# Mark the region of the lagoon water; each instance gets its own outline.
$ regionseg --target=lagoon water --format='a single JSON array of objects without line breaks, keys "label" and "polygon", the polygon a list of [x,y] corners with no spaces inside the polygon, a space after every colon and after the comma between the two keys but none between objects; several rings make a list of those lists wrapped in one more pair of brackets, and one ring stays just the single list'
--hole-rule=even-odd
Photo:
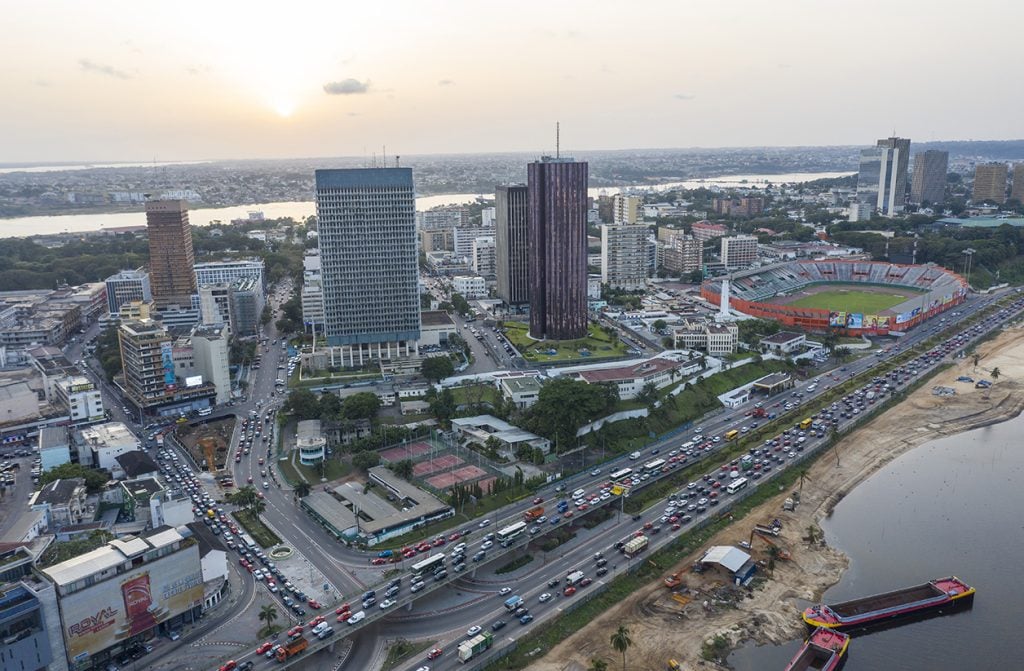
[{"label": "lagoon water", "polygon": [[[1024,555],[1024,520],[1021,515],[1024,494],[1024,416],[1014,420],[927,443],[898,458],[853,490],[836,508],[832,517],[823,525],[829,543],[843,550],[851,559],[851,566],[840,582],[826,593],[825,602],[840,601],[882,592],[953,574],[978,588],[972,608],[865,634],[855,634],[844,671],[961,671],[965,669],[1022,669],[1024,665],[1017,638],[1024,638],[1020,615],[1024,610],[1024,581],[1020,580],[1018,563]],[[782,646],[745,646],[730,655],[729,664],[738,671],[781,670],[800,646],[797,640]]]}]

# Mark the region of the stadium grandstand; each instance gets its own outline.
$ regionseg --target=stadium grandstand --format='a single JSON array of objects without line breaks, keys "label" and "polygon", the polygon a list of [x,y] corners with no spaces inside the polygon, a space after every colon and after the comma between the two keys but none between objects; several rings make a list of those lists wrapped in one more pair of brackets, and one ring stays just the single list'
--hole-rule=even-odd
[{"label": "stadium grandstand", "polygon": [[[957,274],[935,265],[909,265],[853,260],[821,260],[789,262],[729,274],[729,306],[748,315],[777,321],[785,325],[820,331],[834,328],[850,335],[871,334],[884,335],[890,332],[902,332],[962,302],[968,291],[967,283]],[[721,299],[722,277],[705,282],[700,290],[703,298],[718,305]]]}]

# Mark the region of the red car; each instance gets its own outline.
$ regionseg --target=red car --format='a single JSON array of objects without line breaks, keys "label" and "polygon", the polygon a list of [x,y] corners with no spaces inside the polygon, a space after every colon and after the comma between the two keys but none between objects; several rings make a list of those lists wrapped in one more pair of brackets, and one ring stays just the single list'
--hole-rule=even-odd
[{"label": "red car", "polygon": [[421,553],[425,552],[429,552],[433,547],[427,542],[423,542],[416,546],[416,550]]},{"label": "red car", "polygon": [[593,582],[591,578],[587,577],[584,578],[579,582],[580,587],[584,587],[589,586]]},{"label": "red car", "polygon": [[219,671],[231,671],[237,668],[237,661],[231,660],[224,664],[219,667]]},{"label": "red car", "polygon": [[290,637],[296,637],[302,634],[305,628],[301,625],[298,625],[288,630],[287,635]]},{"label": "red car", "polygon": [[258,459],[258,464],[260,465],[264,465],[264,457],[263,459],[262,457]]},{"label": "red car", "polygon": [[672,527],[672,530],[676,531],[680,530],[681,526],[679,523],[673,523],[671,529]]},{"label": "red car", "polygon": [[533,500],[533,504],[538,504],[542,503],[544,499],[543,498],[538,496]]},{"label": "red car", "polygon": [[334,611],[336,615],[341,615],[342,613],[350,611],[350,605],[347,603],[345,603]]},{"label": "red car", "polygon": [[247,477],[247,482],[250,484],[254,483],[253,482],[253,478],[254,477],[251,476]]},{"label": "red car", "polygon": [[572,510],[567,510],[562,516],[567,519],[573,517],[574,513]]},{"label": "red car", "polygon": [[256,650],[256,655],[263,655],[274,646],[272,642],[265,642],[259,646]]},{"label": "red car", "polygon": [[448,537],[448,541],[450,542],[454,542],[460,539],[461,537],[461,533],[459,532],[454,532]]},{"label": "red car", "polygon": [[652,522],[646,522],[643,526],[644,530],[649,530],[654,527]]},{"label": "red car", "polygon": [[387,563],[387,559],[378,557],[371,560],[371,564],[375,566],[378,566],[383,565]]},{"label": "red car", "polygon": [[406,552],[403,552],[402,555],[403,558],[408,559],[416,556],[417,552],[415,549],[410,549]]},{"label": "red car", "polygon": [[575,594],[577,590],[575,586],[570,586],[565,588],[564,593],[563,591],[564,596],[571,596]]},{"label": "red car", "polygon": [[[322,606],[316,599],[310,598],[307,602],[310,608],[315,610],[319,610]],[[327,619],[322,616],[318,616],[321,622]]]},{"label": "red car", "polygon": [[443,650],[439,648],[434,648],[429,651],[427,656],[428,660],[433,660],[439,657],[443,654]]},{"label": "red car", "polygon": [[240,557],[242,558],[239,558],[239,565],[246,567],[250,564],[249,563],[244,557]]},{"label": "red car", "polygon": [[437,537],[439,538],[434,539],[433,544],[432,542],[433,547],[438,547],[442,546],[446,544],[446,539],[442,537]]},{"label": "red car", "polygon": [[326,621],[326,617],[322,615],[316,615],[306,626],[312,628],[321,623]]}]

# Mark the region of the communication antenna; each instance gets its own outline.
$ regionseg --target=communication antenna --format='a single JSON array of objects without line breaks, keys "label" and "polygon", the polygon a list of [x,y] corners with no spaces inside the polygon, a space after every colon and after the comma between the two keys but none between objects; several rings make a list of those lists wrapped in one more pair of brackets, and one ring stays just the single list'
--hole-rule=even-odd
[{"label": "communication antenna", "polygon": [[395,157],[395,166],[397,169],[400,165],[400,157],[401,156],[397,155]]},{"label": "communication antenna", "polygon": [[556,158],[560,158],[560,122],[556,122]]}]

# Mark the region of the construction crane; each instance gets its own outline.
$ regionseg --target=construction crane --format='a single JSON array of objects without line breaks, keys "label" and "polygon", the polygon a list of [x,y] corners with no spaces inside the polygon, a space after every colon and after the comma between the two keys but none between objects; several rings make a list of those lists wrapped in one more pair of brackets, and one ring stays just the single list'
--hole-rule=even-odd
[{"label": "construction crane", "polygon": [[757,532],[756,528],[755,530],[751,531],[750,538],[748,542],[748,547],[752,549],[755,540],[759,540],[771,547],[775,548],[775,557],[782,560],[789,560],[793,557],[790,552],[782,547],[770,537]]}]

